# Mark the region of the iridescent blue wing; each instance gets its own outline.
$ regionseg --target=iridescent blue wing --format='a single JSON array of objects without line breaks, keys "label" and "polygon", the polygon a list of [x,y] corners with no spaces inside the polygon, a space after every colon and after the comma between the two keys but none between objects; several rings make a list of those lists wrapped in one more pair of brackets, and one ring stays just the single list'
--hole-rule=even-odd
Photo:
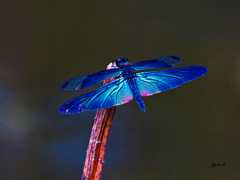
[{"label": "iridescent blue wing", "polygon": [[162,71],[141,72],[137,74],[136,80],[138,88],[139,91],[141,96],[150,96],[154,94],[169,90],[177,87],[187,82],[191,81],[200,77],[207,73],[208,69],[202,66],[188,66],[190,67],[186,67],[177,69]]},{"label": "iridescent blue wing", "polygon": [[169,68],[174,66],[180,63],[180,58],[175,56],[165,56],[163,57],[151,60],[142,61],[137,63],[131,66],[136,70],[140,70],[156,68]]},{"label": "iridescent blue wing", "polygon": [[121,74],[122,73],[122,69],[111,69],[107,70],[101,71],[100,72],[85,76],[80,77],[78,78],[74,78],[69,80],[62,85],[62,89],[67,90],[79,90],[90,86],[102,81],[110,78]]},{"label": "iridescent blue wing", "polygon": [[101,87],[96,90],[78,97],[69,101],[62,105],[59,111],[60,113],[65,114],[69,114],[80,113],[86,111],[90,111],[108,108],[112,107],[117,105],[124,104],[130,101],[134,98],[132,91],[129,86],[127,80],[126,80],[122,77],[120,78],[115,80]]}]

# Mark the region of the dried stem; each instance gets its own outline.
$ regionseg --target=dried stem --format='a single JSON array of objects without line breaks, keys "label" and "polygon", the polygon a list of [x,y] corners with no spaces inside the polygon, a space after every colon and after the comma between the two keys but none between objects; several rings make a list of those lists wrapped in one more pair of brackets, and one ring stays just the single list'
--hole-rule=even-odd
[{"label": "dried stem", "polygon": [[[104,158],[106,149],[107,142],[109,135],[110,130],[116,107],[106,109],[98,110],[95,117],[93,126],[89,142],[86,156],[85,163],[83,171],[82,180],[100,180],[101,175],[102,171],[102,167],[104,162]],[[115,64],[111,63],[107,66],[107,70],[108,69],[116,68]],[[107,80],[105,80],[103,84],[107,84],[117,78],[115,77]]]}]

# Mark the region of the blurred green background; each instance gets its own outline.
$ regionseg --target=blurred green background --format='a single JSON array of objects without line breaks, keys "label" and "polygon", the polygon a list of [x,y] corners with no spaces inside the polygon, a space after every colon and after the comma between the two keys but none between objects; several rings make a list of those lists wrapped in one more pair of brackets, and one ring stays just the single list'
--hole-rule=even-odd
[{"label": "blurred green background", "polygon": [[[165,0],[160,1],[154,0],[142,1],[132,0],[102,1],[60,0],[56,1],[0,0],[0,7],[0,158],[0,180],[7,180],[56,180],[73,180],[81,179],[85,156],[95,112],[87,112],[75,115],[62,115],[58,113],[59,107],[68,100],[79,95],[90,91],[100,86],[96,86],[80,91],[65,91],[60,88],[61,84],[71,78],[89,74],[102,70],[118,56],[126,56],[133,63],[166,55],[172,55],[179,56],[182,60],[178,67],[197,65],[206,66],[210,71],[201,78],[176,89],[153,96],[144,98],[147,113],[143,113],[134,101],[118,107],[115,116],[109,139],[103,170],[102,179],[107,180],[134,180],[157,179],[172,180],[177,179],[214,180],[240,180],[240,133],[239,129],[240,125],[239,111],[240,105],[240,34],[240,1],[208,0],[189,1]],[[207,168],[212,162],[219,163],[226,163],[226,167]]]}]

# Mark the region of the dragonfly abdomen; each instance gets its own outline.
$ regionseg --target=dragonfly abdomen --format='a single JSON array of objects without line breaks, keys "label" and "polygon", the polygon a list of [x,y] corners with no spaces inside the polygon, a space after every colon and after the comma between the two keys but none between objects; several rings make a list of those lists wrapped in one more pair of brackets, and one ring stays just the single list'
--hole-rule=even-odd
[{"label": "dragonfly abdomen", "polygon": [[131,78],[131,80],[129,77],[128,82],[128,83],[130,87],[133,92],[134,96],[135,97],[138,104],[141,109],[144,113],[146,112],[145,105],[138,90],[138,89],[135,78]]}]

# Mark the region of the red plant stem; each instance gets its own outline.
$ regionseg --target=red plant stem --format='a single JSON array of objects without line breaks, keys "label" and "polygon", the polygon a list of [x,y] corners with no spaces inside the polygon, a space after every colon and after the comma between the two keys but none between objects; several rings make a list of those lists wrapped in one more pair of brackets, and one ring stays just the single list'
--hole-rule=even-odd
[{"label": "red plant stem", "polygon": [[[89,142],[86,156],[85,163],[83,171],[82,180],[100,180],[101,175],[102,171],[102,167],[104,162],[104,158],[106,149],[107,142],[112,123],[112,122],[116,108],[116,107],[106,109],[98,110],[95,117],[93,126]],[[105,80],[103,84],[107,84],[117,78],[115,77],[107,80]],[[115,64],[110,63],[107,68],[108,69],[116,68]]]}]

